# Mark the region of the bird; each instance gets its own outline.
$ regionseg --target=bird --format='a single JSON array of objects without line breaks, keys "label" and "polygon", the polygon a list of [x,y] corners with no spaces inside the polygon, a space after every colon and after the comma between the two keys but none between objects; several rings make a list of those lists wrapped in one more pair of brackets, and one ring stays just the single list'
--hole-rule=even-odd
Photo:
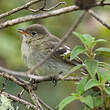
[{"label": "bird", "polygon": [[[57,37],[49,32],[46,27],[40,24],[33,24],[24,29],[19,29],[18,32],[20,32],[22,36],[21,51],[24,62],[27,66],[30,69],[37,64],[38,64],[43,60],[51,53],[61,40]],[[81,62],[79,58],[77,58],[72,61],[70,61],[69,57],[65,58],[64,57],[69,54],[70,54],[71,48],[67,46],[64,43],[62,46],[55,50],[55,51],[52,56],[51,56],[46,60],[44,64],[41,65],[41,66],[36,69],[34,74],[41,75],[52,75],[61,74],[59,73],[67,74],[72,68],[78,64],[82,64],[82,60]]]}]

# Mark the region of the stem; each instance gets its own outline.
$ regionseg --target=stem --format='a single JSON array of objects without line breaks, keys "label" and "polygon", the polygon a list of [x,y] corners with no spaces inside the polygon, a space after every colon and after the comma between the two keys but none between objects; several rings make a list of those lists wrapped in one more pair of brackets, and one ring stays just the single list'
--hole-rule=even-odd
[{"label": "stem", "polygon": [[104,85],[101,85],[99,88],[101,92],[101,97],[104,99],[103,110],[106,110],[106,96],[104,90]]}]

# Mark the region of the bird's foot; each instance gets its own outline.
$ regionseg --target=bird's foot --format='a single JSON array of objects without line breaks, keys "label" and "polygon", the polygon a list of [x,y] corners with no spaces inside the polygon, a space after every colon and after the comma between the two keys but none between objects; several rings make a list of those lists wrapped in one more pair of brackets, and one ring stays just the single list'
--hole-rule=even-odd
[{"label": "bird's foot", "polygon": [[32,84],[33,90],[37,90],[38,87],[38,83],[36,83],[35,79],[31,79],[29,80],[30,84],[31,86]]},{"label": "bird's foot", "polygon": [[57,85],[58,79],[57,81],[57,76],[52,76],[51,80],[52,79],[53,86],[55,87]]}]

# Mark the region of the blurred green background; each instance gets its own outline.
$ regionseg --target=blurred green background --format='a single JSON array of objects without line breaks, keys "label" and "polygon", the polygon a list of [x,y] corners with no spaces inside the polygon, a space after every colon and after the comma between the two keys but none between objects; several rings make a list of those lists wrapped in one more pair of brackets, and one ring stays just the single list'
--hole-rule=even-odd
[{"label": "blurred green background", "polygon": [[[36,23],[44,24],[48,29],[51,33],[59,37],[60,38],[67,32],[69,28],[74,22],[82,12],[80,11],[76,11],[78,12],[73,12],[65,14],[58,16],[56,16],[40,20],[36,20],[28,22],[26,22],[13,26],[11,26],[2,30],[0,30],[0,66],[6,67],[17,71],[25,71],[28,69],[27,68],[24,64],[22,59],[20,47],[22,39],[19,33],[17,33],[17,29],[22,28],[24,28],[31,24]],[[41,99],[42,99],[48,104],[53,107],[57,107],[60,101],[67,96],[74,92],[75,88],[74,82],[59,82],[56,87],[53,87],[52,83],[51,82],[47,82],[45,83],[39,84],[37,93]],[[88,15],[86,15],[83,21],[77,29],[76,31],[82,33],[87,33],[92,35],[97,38],[103,38],[107,40],[107,42],[106,43],[102,43],[97,46],[101,46],[110,47],[110,31],[103,26],[95,20],[95,19]],[[26,3],[29,0],[9,0],[11,1],[4,0],[0,0],[0,13],[2,13],[10,10]],[[98,7],[93,10],[99,15],[101,19],[102,19],[108,24],[110,24],[110,19],[109,21],[110,15],[110,9],[109,5],[104,7]],[[21,91],[21,87],[19,87],[11,81],[7,81],[6,91],[10,93],[15,95]],[[15,18],[27,15],[32,13],[26,10],[23,10],[10,16],[2,19],[0,22],[14,18]],[[76,45],[81,43],[80,42],[75,36],[71,35],[71,36],[66,43],[72,48]],[[45,8],[48,8],[54,5],[60,1],[58,0],[47,0],[47,7]],[[78,108],[75,108],[76,103],[72,103],[65,107],[65,110],[78,110]],[[73,5],[74,4],[73,0],[61,0],[66,2],[67,3],[66,5],[62,5],[56,8],[66,7],[65,6]],[[100,60],[104,60],[108,63],[110,63],[110,58],[100,57]],[[21,104],[15,103],[20,107],[19,110],[26,110],[27,108],[21,105]],[[31,6],[31,7],[35,9],[40,7],[43,3],[39,3],[39,4]],[[31,101],[29,100],[31,99],[27,98],[27,93],[25,93],[23,97],[27,100]],[[0,82],[4,81],[1,77]]]}]

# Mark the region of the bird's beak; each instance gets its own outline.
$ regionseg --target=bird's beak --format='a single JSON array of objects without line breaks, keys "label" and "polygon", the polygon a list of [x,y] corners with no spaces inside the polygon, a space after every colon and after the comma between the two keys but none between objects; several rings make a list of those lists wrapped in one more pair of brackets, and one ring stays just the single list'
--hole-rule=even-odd
[{"label": "bird's beak", "polygon": [[23,29],[18,29],[18,32],[24,35],[27,34],[29,34]]}]

